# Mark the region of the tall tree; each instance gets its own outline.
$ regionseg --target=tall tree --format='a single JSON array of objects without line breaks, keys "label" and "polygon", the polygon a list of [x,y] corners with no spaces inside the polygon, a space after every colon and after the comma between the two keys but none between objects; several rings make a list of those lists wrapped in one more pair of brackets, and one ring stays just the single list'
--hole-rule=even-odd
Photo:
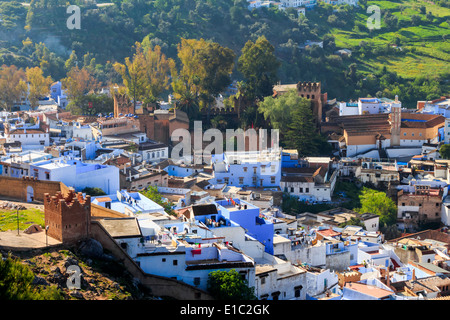
[{"label": "tall tree", "polygon": [[26,76],[29,87],[28,97],[32,108],[33,107],[37,106],[39,99],[44,96],[48,94],[50,90],[50,86],[53,80],[50,76],[44,77],[42,69],[38,67],[32,68],[26,68]]},{"label": "tall tree", "polygon": [[445,144],[441,146],[439,150],[440,156],[444,159],[450,159],[450,144]]},{"label": "tall tree", "polygon": [[0,69],[0,105],[6,110],[11,111],[15,101],[19,101],[22,95],[26,94],[27,88],[25,81],[26,79],[26,75],[23,69],[19,69],[14,65],[8,66],[2,65]]},{"label": "tall tree", "polygon": [[160,46],[156,45],[153,49],[149,48],[145,55],[145,63],[147,78],[147,95],[146,99],[150,102],[155,102],[165,90],[167,90],[170,86],[171,72],[172,74],[175,67],[175,62],[172,58],[167,58],[162,52]]},{"label": "tall tree", "polygon": [[273,85],[278,81],[277,73],[278,69],[281,65],[274,53],[275,49],[265,37],[261,35],[254,43],[250,40],[246,43],[238,60],[238,71],[243,75],[246,86],[246,90],[250,96],[251,99],[262,99],[267,96],[272,95],[273,91]]},{"label": "tall tree", "polygon": [[77,100],[78,99],[89,92],[98,88],[100,84],[96,80],[84,66],[81,70],[76,65],[67,73],[67,77],[62,80],[63,85],[67,90],[69,98],[73,100]]},{"label": "tall tree", "polygon": [[73,50],[71,54],[70,55],[68,60],[66,60],[65,65],[66,70],[69,71],[73,68],[77,66],[78,66],[78,58],[74,50]]},{"label": "tall tree", "polygon": [[208,116],[213,99],[231,83],[231,75],[234,65],[235,53],[230,49],[219,45],[218,43],[207,41],[203,39],[198,40],[194,39],[183,39],[178,47],[178,56],[182,65],[181,69],[175,81],[180,83],[174,83],[175,95],[183,94],[182,91],[188,89],[194,96],[198,96],[201,103],[201,107],[208,107]]},{"label": "tall tree", "polygon": [[303,98],[302,97],[300,103],[295,107],[290,115],[291,119],[286,132],[284,142],[287,147],[296,149],[300,155],[315,156],[320,155],[328,151],[327,149],[328,143],[322,139],[319,133],[318,134],[313,121],[313,114],[310,105],[310,100]]},{"label": "tall tree", "polygon": [[361,195],[359,196],[361,205],[361,207],[356,210],[361,213],[367,213],[367,212],[376,214],[380,216],[380,226],[385,227],[396,223],[397,211],[397,207],[394,201],[387,196],[385,192],[383,192],[367,188],[363,188]]},{"label": "tall tree", "polygon": [[313,119],[314,119],[310,104],[310,100],[299,96],[296,90],[291,90],[275,98],[271,96],[266,97],[263,101],[259,102],[258,107],[258,111],[264,115],[265,120],[269,122],[272,128],[280,130],[280,140],[281,144],[289,148],[293,148],[298,150],[299,154],[311,156],[329,154],[330,147],[326,140],[317,131]]},{"label": "tall tree", "polygon": [[132,98],[134,106],[136,106],[137,101],[141,101],[145,98],[147,91],[147,81],[146,60],[141,44],[138,42],[135,43],[136,51],[131,60],[129,57],[125,58],[125,64],[117,63],[113,64],[115,69],[122,77],[123,83],[127,90],[127,94]]}]

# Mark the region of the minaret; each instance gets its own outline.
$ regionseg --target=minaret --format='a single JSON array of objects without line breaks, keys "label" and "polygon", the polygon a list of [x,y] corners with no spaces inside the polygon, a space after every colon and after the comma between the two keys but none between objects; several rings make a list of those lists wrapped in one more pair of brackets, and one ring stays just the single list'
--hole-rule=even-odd
[{"label": "minaret", "polygon": [[393,146],[400,146],[401,121],[401,103],[398,99],[398,98],[397,94],[395,97],[395,101],[391,106],[390,120],[391,128],[391,141],[390,145]]}]

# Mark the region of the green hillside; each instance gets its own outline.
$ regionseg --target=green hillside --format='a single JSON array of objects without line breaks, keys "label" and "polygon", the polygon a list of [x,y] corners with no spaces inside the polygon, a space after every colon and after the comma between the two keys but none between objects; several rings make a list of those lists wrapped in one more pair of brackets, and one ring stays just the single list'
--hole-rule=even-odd
[{"label": "green hillside", "polygon": [[[15,65],[21,68],[38,66],[55,80],[66,76],[65,62],[75,50],[78,66],[89,66],[98,80],[105,84],[121,82],[121,77],[114,71],[113,62],[122,62],[133,54],[135,41],[141,42],[145,48],[159,45],[167,56],[177,59],[177,47],[182,38],[204,39],[216,42],[233,50],[238,58],[246,42],[264,35],[276,49],[275,53],[282,64],[278,71],[278,80],[284,83],[294,83],[300,81],[321,81],[330,98],[345,100],[370,95],[392,98],[398,94],[405,106],[414,107],[417,100],[433,99],[449,93],[449,22],[450,12],[448,0],[429,2],[421,0],[373,1],[361,0],[359,7],[326,5],[322,1],[312,10],[308,10],[305,17],[292,8],[282,11],[275,8],[247,9],[247,0],[113,0],[114,5],[100,6],[93,1],[78,0],[70,2],[81,7],[81,30],[69,30],[65,24],[69,16],[65,2],[56,0],[32,0],[28,5],[15,1],[1,1],[0,6],[0,64]],[[381,7],[381,29],[369,31],[365,25],[370,14],[366,10],[371,4]],[[323,48],[315,47],[299,49],[308,40],[324,40]],[[336,56],[335,51],[342,48],[353,50],[350,58]],[[236,69],[232,77],[239,80],[241,76]]]},{"label": "green hillside", "polygon": [[[388,70],[397,72],[401,77],[414,78],[418,76],[448,75],[450,70],[450,36],[449,20],[450,16],[450,9],[425,1],[368,1],[366,6],[375,5],[380,7],[385,18],[388,12],[397,19],[397,24],[393,26],[387,24],[384,18],[381,22],[381,29],[370,32],[365,27],[355,27],[350,30],[338,28],[330,28],[330,33],[334,35],[338,47],[347,48],[358,50],[362,41],[374,49],[382,49],[389,45],[397,43],[405,53],[396,55],[390,55],[383,52],[374,56],[361,53],[356,58],[365,65],[367,70],[374,70],[386,65]],[[355,20],[357,26],[363,25],[367,20],[368,15],[358,14]],[[421,19],[415,26],[412,20],[413,15]]]}]

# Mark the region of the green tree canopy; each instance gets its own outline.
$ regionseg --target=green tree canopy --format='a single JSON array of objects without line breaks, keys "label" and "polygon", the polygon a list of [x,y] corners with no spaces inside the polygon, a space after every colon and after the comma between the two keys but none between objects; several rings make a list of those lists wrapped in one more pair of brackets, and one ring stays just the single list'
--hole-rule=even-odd
[{"label": "green tree canopy", "polygon": [[35,277],[34,273],[28,266],[23,264],[18,260],[9,255],[8,257],[3,257],[0,253],[0,300],[62,300],[63,296],[60,290],[55,286],[49,286],[33,285],[33,281]]},{"label": "green tree canopy", "polygon": [[172,203],[168,202],[165,201],[162,196],[158,191],[158,188],[155,186],[149,186],[147,189],[140,191],[141,194],[158,204],[161,205],[168,214],[175,215],[175,213],[173,209],[172,208]]},{"label": "green tree canopy", "polygon": [[446,159],[450,159],[450,144],[445,144],[440,147],[439,152],[442,158]]},{"label": "green tree canopy", "polygon": [[314,123],[314,119],[310,104],[310,100],[299,96],[296,90],[291,90],[275,98],[271,96],[266,97],[263,101],[259,103],[259,112],[263,113],[265,119],[269,121],[272,127],[280,130],[280,138],[281,144],[288,148],[292,148],[298,150],[299,154],[304,155],[321,155],[328,154],[331,150],[329,145],[325,138],[320,135],[317,131]]},{"label": "green tree canopy", "polygon": [[175,99],[185,100],[180,105],[186,105],[186,101],[197,98],[198,102],[192,101],[188,104],[191,106],[207,107],[209,117],[209,111],[214,98],[226,88],[231,82],[231,76],[234,65],[235,54],[231,49],[221,46],[217,43],[202,39],[198,40],[194,39],[182,39],[178,47],[178,57],[181,63],[181,69],[177,75],[174,75],[174,82],[173,86]]},{"label": "green tree canopy", "polygon": [[220,270],[214,271],[209,273],[208,280],[207,289],[212,296],[218,300],[255,300],[256,298],[254,294],[254,287],[250,288],[247,281],[234,269],[227,271]]},{"label": "green tree canopy", "polygon": [[242,47],[241,55],[238,60],[238,71],[243,75],[247,93],[251,99],[262,99],[273,94],[273,85],[278,81],[277,71],[281,64],[278,60],[274,53],[275,50],[272,44],[264,36],[260,36],[255,42],[248,40],[243,48]]},{"label": "green tree canopy", "polygon": [[397,207],[394,201],[387,196],[384,192],[371,189],[364,187],[359,197],[360,199],[361,207],[356,209],[360,213],[370,213],[377,214],[380,218],[380,226],[387,226],[392,225],[396,223],[397,213]]}]

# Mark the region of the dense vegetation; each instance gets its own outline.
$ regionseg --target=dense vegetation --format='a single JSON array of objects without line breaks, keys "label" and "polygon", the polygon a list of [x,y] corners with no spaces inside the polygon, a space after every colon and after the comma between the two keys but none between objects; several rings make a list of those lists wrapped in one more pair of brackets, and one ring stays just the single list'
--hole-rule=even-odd
[{"label": "dense vegetation", "polygon": [[0,253],[0,300],[59,300],[63,299],[63,295],[59,289],[55,286],[49,286],[35,285],[32,281],[36,278],[30,267],[24,264],[19,260],[12,257],[13,256],[3,257]]},{"label": "dense vegetation", "polygon": [[248,287],[248,281],[241,276],[235,269],[232,269],[228,271],[220,270],[214,271],[209,273],[208,278],[208,291],[215,299],[220,300],[255,300],[256,298],[254,294],[254,287]]},{"label": "dense vegetation", "polygon": [[[321,3],[313,10],[307,11],[306,18],[292,9],[280,11],[275,8],[265,8],[249,11],[245,0],[211,0],[207,1],[165,0],[114,0],[112,5],[98,7],[93,1],[71,1],[81,7],[81,29],[69,30],[66,26],[66,5],[56,0],[33,0],[28,7],[16,1],[3,1],[0,5],[1,26],[0,39],[2,46],[0,53],[0,64],[15,65],[21,68],[39,66],[55,80],[64,78],[69,70],[65,64],[74,50],[77,57],[76,64],[80,67],[89,65],[95,78],[104,84],[122,82],[121,76],[114,69],[113,64],[133,55],[135,41],[142,42],[143,48],[152,48],[158,45],[167,57],[175,59],[178,65],[178,46],[182,39],[201,39],[210,40],[234,51],[237,59],[248,40],[256,41],[262,35],[274,46],[276,55],[281,64],[277,72],[277,79],[284,83],[291,83],[299,81],[321,81],[330,98],[345,100],[367,95],[393,98],[397,94],[406,106],[414,107],[417,100],[432,99],[448,92],[448,44],[449,16],[448,1],[444,0],[432,4],[419,0],[377,1],[361,1],[359,8],[344,6],[334,7]],[[365,23],[369,15],[366,11],[367,5],[378,4],[382,10],[382,29],[369,31]],[[298,48],[307,40],[324,40],[323,48],[316,46],[304,49]],[[353,55],[347,59],[333,53],[337,48],[350,48]],[[243,75],[239,71],[235,62],[233,78],[241,79]]]}]

